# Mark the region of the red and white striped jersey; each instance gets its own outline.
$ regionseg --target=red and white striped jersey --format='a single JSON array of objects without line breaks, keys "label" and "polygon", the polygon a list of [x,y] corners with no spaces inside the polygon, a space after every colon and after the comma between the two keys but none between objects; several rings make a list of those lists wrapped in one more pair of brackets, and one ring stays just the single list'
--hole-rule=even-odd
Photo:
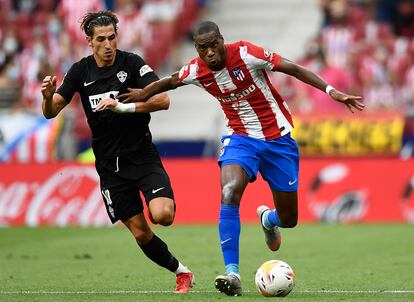
[{"label": "red and white striped jersey", "polygon": [[230,44],[225,44],[227,55],[225,67],[218,71],[210,70],[204,61],[199,57],[195,58],[180,69],[179,78],[183,84],[194,84],[204,89],[219,101],[225,115],[228,131],[227,135],[238,134],[264,140],[271,140],[289,133],[293,127],[292,118],[288,106],[271,83],[265,71],[274,71],[281,60],[281,56],[268,50],[245,41],[240,41]]}]

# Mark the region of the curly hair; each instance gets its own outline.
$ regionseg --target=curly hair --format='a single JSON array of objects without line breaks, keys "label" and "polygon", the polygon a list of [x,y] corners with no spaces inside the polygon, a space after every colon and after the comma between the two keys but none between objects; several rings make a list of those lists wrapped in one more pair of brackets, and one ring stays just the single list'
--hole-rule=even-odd
[{"label": "curly hair", "polygon": [[118,28],[117,25],[119,21],[118,18],[113,12],[109,11],[100,11],[98,12],[90,12],[84,15],[81,22],[80,28],[84,31],[86,35],[92,37],[94,32],[94,28],[97,27],[103,26],[107,26],[112,24],[116,33]]}]

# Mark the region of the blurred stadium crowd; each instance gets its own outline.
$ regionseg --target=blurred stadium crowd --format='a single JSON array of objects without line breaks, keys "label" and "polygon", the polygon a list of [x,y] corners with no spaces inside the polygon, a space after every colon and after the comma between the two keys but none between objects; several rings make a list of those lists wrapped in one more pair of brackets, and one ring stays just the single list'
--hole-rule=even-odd
[{"label": "blurred stadium crowd", "polygon": [[[120,18],[119,48],[140,53],[154,69],[159,71],[167,65],[174,70],[183,63],[175,54],[178,45],[187,38],[193,24],[208,9],[207,0],[90,0],[86,1],[60,0],[0,0],[0,108],[25,110],[41,114],[41,97],[40,88],[43,77],[49,74],[58,75],[58,83],[73,62],[91,53],[79,28],[79,20],[85,12],[106,9],[113,10]],[[363,95],[368,111],[386,110],[403,112],[409,122],[414,113],[414,0],[318,0],[323,18],[318,35],[305,45],[303,57],[294,59],[318,73],[336,88],[351,93]],[[327,95],[289,77],[272,74],[282,94],[287,100],[292,111],[299,114],[345,112],[346,107],[331,101]],[[89,142],[89,132],[84,119],[71,119],[75,123],[72,134],[79,143],[78,152],[87,149]],[[73,109],[66,114],[80,115],[80,102],[72,102]]]},{"label": "blurred stadium crowd", "polygon": [[[143,56],[148,64],[158,71],[164,66],[166,61],[171,62],[175,47],[187,36],[195,19],[203,11],[206,1],[201,0],[89,0],[0,0],[0,109],[16,109],[41,115],[41,82],[46,75],[56,75],[59,84],[72,63],[92,53],[85,40],[85,35],[80,29],[80,19],[87,11],[113,10],[119,18],[119,32],[118,48],[135,52]],[[71,102],[70,109],[64,112],[64,130],[61,132],[63,136],[58,142],[61,146],[56,147],[61,151],[57,158],[69,159],[75,157],[77,153],[90,148],[90,132],[83,115],[80,102]]]},{"label": "blurred stadium crowd", "polygon": [[[338,89],[363,96],[368,110],[398,109],[404,111],[410,110],[414,104],[414,2],[410,0],[319,0],[320,8],[323,15],[323,19],[319,34],[306,44],[304,55],[300,62],[319,74]],[[286,78],[284,95],[290,100],[289,104],[292,110],[299,113],[345,111],[345,107],[338,103],[332,102],[328,96],[322,92],[314,89],[290,78]]]},{"label": "blurred stadium crowd", "polygon": [[85,40],[85,35],[80,29],[80,19],[87,11],[97,11],[107,9],[113,10],[118,16],[120,21],[119,40],[118,48],[140,53],[155,70],[162,65],[175,44],[180,42],[180,38],[188,32],[199,8],[204,5],[205,1],[183,0],[90,0],[86,1],[58,0],[0,0],[0,108],[18,107],[41,113],[41,105],[40,82],[46,74],[56,74],[59,82],[71,65],[82,57],[90,54],[90,50]]}]

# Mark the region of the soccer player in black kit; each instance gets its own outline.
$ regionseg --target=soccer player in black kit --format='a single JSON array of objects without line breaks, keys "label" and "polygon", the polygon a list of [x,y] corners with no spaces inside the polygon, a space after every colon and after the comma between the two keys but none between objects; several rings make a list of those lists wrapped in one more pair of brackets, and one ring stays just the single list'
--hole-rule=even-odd
[{"label": "soccer player in black kit", "polygon": [[194,275],[172,255],[163,241],[153,233],[146,221],[143,211],[143,203],[140,197],[141,191],[147,204],[150,220],[164,226],[172,225],[175,214],[175,203],[169,178],[161,162],[158,152],[153,144],[149,128],[150,112],[168,109],[169,99],[167,94],[158,94],[145,103],[120,104],[111,110],[94,111],[100,100],[110,97],[115,99],[119,93],[126,92],[128,87],[135,88],[142,88],[159,79],[139,55],[117,50],[117,16],[109,11],[86,13],[80,27],[86,34],[86,39],[93,53],[73,64],[67,73],[60,87],[56,90],[56,76],[46,76],[43,81],[41,90],[43,95],[42,108],[44,116],[49,119],[55,117],[71,100],[74,94],[78,91],[92,134],[92,146],[96,159],[95,165],[100,178],[101,191],[109,217],[113,224],[120,219],[134,236],[139,246],[147,257],[159,265],[176,274],[176,293],[187,293],[194,283]]}]

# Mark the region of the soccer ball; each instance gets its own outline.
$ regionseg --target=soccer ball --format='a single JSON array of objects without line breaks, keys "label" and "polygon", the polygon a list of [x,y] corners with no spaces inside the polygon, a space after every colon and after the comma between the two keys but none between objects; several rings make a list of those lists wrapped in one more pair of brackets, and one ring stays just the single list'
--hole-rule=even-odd
[{"label": "soccer ball", "polygon": [[255,280],[256,286],[258,290],[263,296],[268,297],[283,297],[289,294],[293,288],[295,284],[295,275],[291,267],[286,263],[282,261],[278,260],[269,260],[261,265],[258,269],[255,276]]}]

